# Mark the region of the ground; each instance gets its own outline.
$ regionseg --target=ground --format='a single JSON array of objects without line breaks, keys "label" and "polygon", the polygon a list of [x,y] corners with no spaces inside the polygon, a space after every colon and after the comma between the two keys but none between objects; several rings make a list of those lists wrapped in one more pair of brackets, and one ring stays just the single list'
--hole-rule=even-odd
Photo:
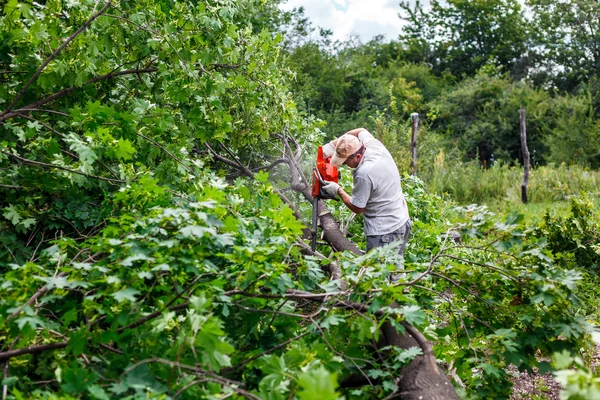
[{"label": "ground", "polygon": [[[530,374],[526,373],[519,373],[516,367],[512,366],[509,371],[514,374],[514,390],[509,400],[560,400],[559,394],[562,387],[553,378],[551,373],[541,375],[537,373]],[[593,370],[597,370],[600,365],[600,344],[597,344],[590,365]]]}]

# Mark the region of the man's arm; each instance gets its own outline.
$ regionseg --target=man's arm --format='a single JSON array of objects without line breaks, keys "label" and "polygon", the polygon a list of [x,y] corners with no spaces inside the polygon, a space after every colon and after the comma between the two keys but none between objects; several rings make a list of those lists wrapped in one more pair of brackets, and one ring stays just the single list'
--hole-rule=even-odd
[{"label": "man's arm", "polygon": [[361,131],[367,130],[364,128],[357,128],[355,129],[354,129],[345,133],[346,134],[351,135],[357,137]]},{"label": "man's arm", "polygon": [[351,198],[344,190],[341,186],[338,189],[338,194],[345,205],[352,211],[357,214],[361,214],[365,209],[366,208],[360,208],[351,203]]},{"label": "man's arm", "polygon": [[[331,157],[334,153],[337,146],[337,143],[339,139],[339,137],[330,142],[323,146],[323,151],[325,158]],[[364,128],[357,128],[352,130],[345,133],[353,136],[358,137],[359,133],[362,131],[367,130]]]}]

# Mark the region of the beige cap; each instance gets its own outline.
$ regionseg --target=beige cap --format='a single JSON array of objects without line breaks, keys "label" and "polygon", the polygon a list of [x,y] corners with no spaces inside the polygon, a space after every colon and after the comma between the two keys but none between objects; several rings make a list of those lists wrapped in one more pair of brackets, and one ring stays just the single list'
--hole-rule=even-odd
[{"label": "beige cap", "polygon": [[332,157],[331,161],[331,165],[336,166],[336,167],[342,165],[348,157],[357,152],[361,147],[361,143],[358,138],[352,135],[344,134],[337,140],[337,144],[334,155]]}]

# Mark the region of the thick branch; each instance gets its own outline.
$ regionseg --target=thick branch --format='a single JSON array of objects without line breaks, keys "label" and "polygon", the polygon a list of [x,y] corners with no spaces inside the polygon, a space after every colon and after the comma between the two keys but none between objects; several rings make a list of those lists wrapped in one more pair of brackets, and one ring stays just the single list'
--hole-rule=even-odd
[{"label": "thick branch", "polygon": [[47,345],[34,346],[13,350],[8,351],[0,353],[0,361],[7,360],[14,357],[26,354],[33,354],[55,349],[66,348],[69,342],[57,342],[59,343],[45,344]]},{"label": "thick branch", "polygon": [[[13,118],[19,115],[19,112],[25,111],[29,111],[32,109],[36,109],[40,106],[60,98],[76,90],[82,88],[77,86],[63,89],[43,99],[39,100],[24,107],[11,112],[0,114],[0,122]],[[114,71],[108,74],[95,77],[88,80],[82,86],[97,82],[114,78],[118,76],[145,73],[150,73],[158,71],[158,68],[145,68],[143,69],[132,69],[120,71]]]},{"label": "thick branch", "polygon": [[73,173],[87,177],[101,180],[106,181],[112,184],[117,183],[125,183],[125,181],[121,180],[106,178],[81,172],[57,165],[40,162],[24,158],[14,154],[0,150],[0,152],[8,156],[27,164],[41,167],[58,169]]}]

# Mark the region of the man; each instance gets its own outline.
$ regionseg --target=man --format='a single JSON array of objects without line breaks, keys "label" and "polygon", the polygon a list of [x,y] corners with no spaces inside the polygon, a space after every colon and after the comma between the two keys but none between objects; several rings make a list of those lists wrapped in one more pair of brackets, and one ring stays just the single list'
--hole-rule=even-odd
[{"label": "man", "polygon": [[[323,153],[326,158],[331,157],[331,164],[336,166],[346,165],[353,169],[353,181],[352,196],[348,195],[336,182],[328,182],[322,187],[323,191],[333,197],[339,197],[349,209],[358,214],[363,214],[365,231],[367,242],[367,251],[377,247],[381,247],[397,241],[399,255],[403,256],[412,226],[400,182],[400,176],[396,165],[390,153],[380,141],[374,138],[372,134],[362,127],[347,132],[337,139],[323,146]],[[390,280],[395,281],[399,277],[393,276]]]}]

